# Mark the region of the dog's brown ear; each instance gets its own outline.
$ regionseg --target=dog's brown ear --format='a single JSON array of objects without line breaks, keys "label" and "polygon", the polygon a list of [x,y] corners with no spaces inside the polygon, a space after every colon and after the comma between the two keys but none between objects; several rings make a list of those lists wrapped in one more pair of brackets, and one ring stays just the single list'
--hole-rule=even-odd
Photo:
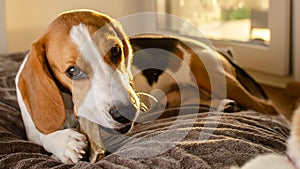
[{"label": "dog's brown ear", "polygon": [[65,108],[62,97],[60,91],[58,87],[53,79],[52,75],[46,55],[43,40],[41,39],[33,44],[29,53],[25,64],[19,76],[18,86],[27,109],[28,110],[35,125],[38,130],[43,133],[46,134],[50,133],[59,129],[63,126],[66,117],[65,112]]},{"label": "dog's brown ear", "polygon": [[[131,62],[132,60],[133,55],[132,54],[132,48],[130,44],[129,39],[125,33],[121,25],[118,21],[117,22],[116,20],[112,22],[114,28],[118,36],[121,40],[122,41],[123,47],[125,58],[127,61]],[[127,63],[128,65],[132,63]]]}]

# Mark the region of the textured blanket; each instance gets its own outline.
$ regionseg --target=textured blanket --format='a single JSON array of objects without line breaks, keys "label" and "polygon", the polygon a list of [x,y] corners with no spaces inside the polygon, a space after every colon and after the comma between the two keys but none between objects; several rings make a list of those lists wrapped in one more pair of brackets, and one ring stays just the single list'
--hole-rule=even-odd
[{"label": "textured blanket", "polygon": [[194,168],[207,169],[214,168],[218,169],[223,168],[227,168],[232,165],[236,165],[240,166],[255,156],[266,153],[276,153],[283,154],[285,150],[285,142],[288,136],[289,129],[282,124],[268,117],[263,116],[251,111],[245,111],[232,113],[210,112],[200,107],[196,106],[187,107],[180,109],[170,109],[165,111],[163,116],[164,118],[152,120],[151,116],[155,117],[161,112],[155,112],[151,115],[146,115],[149,122],[145,123],[137,124],[132,132],[126,136],[122,135],[116,135],[105,140],[107,147],[113,152],[101,160],[94,164],[84,161],[82,161],[75,165],[66,165],[61,163],[55,159],[40,146],[33,143],[27,140],[16,98],[14,79],[19,66],[25,55],[24,53],[9,55],[0,55],[0,168],[55,168],[59,169],[66,168],[134,168],[138,169],[149,168]]}]

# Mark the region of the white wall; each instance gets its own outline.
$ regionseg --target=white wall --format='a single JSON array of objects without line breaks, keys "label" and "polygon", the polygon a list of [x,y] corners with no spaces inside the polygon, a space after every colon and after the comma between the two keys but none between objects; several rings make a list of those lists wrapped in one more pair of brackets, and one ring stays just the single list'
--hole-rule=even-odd
[{"label": "white wall", "polygon": [[5,0],[0,0],[0,53],[7,53],[7,47],[6,30],[6,26],[5,22],[6,24],[5,9]]},{"label": "white wall", "polygon": [[42,32],[45,27],[60,13],[69,10],[83,8],[93,9],[107,14],[111,16],[116,18],[124,16],[129,14],[154,10],[154,5],[152,4],[153,0],[87,0],[89,1],[81,0],[51,0],[47,1],[41,0],[6,0],[6,14],[7,34],[8,52],[10,53],[20,51],[28,50],[31,44]]},{"label": "white wall", "polygon": [[293,18],[294,23],[293,32],[294,43],[293,48],[294,48],[293,55],[294,56],[293,63],[293,68],[294,80],[296,80],[300,82],[300,1],[298,0],[294,0],[294,5],[293,3],[294,9],[294,16],[297,16]]}]

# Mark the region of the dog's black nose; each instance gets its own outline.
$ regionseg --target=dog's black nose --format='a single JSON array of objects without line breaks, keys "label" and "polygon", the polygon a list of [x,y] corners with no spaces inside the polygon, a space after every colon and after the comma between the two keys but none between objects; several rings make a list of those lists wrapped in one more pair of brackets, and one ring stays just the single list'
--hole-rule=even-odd
[{"label": "dog's black nose", "polygon": [[137,110],[136,109],[133,105],[128,105],[126,106],[119,106],[112,108],[109,112],[113,119],[120,123],[124,123],[123,124],[131,122],[134,118]]}]

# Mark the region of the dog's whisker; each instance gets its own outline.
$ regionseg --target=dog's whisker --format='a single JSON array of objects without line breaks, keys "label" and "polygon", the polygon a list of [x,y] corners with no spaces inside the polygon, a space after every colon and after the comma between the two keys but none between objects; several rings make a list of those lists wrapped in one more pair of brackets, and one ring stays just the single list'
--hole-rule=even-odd
[{"label": "dog's whisker", "polygon": [[142,102],[141,103],[141,108],[142,112],[144,112],[148,111],[149,108]]},{"label": "dog's whisker", "polygon": [[140,100],[138,96],[132,87],[131,86],[128,90],[128,91],[131,95],[133,103],[133,104],[136,108],[136,112],[134,118],[133,117],[132,122],[130,130],[128,131],[129,133],[132,129],[140,113],[141,109],[141,104]]},{"label": "dog's whisker", "polygon": [[150,98],[151,99],[155,102],[158,103],[158,101],[155,97],[150,94],[143,92],[138,92],[137,95],[141,96],[139,95],[143,95]]}]

